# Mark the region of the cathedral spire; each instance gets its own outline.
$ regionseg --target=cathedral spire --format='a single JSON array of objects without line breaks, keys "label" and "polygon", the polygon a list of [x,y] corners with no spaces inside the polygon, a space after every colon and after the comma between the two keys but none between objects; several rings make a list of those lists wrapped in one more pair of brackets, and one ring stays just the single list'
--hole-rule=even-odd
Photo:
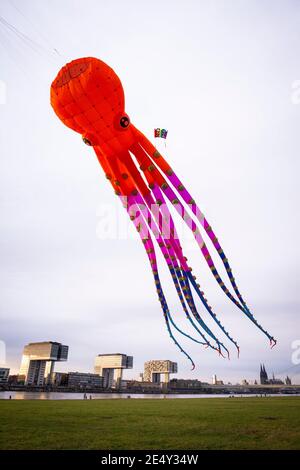
[{"label": "cathedral spire", "polygon": [[264,364],[261,364],[260,377],[260,383],[263,384],[267,384],[268,382],[268,377]]}]

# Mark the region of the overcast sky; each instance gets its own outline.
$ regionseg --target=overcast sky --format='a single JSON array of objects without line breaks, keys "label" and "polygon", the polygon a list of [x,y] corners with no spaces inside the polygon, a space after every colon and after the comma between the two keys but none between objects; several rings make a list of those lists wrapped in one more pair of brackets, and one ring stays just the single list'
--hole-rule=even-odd
[{"label": "overcast sky", "polygon": [[[88,0],[0,0],[0,14],[12,27],[0,21],[0,114],[1,118],[0,183],[1,192],[0,215],[0,302],[1,322],[0,339],[7,344],[7,365],[17,373],[24,344],[34,341],[53,340],[69,344],[69,362],[56,365],[56,370],[92,371],[94,358],[98,353],[121,352],[134,356],[134,369],[124,377],[137,377],[147,359],[168,359],[178,362],[178,377],[210,380],[213,373],[227,381],[258,378],[259,364],[264,362],[268,371],[285,378],[287,373],[299,383],[299,367],[292,360],[292,342],[300,339],[299,300],[299,166],[300,72],[299,61],[300,39],[300,3],[296,1],[216,1],[184,0],[180,1]],[[126,99],[126,110],[134,124],[151,139],[154,127],[165,127],[169,131],[166,152],[167,159],[190,190],[213,227],[230,261],[240,289],[257,318],[278,340],[277,348],[270,350],[268,341],[220,291],[195,246],[187,239],[184,246],[209,300],[225,325],[241,345],[241,358],[237,359],[234,350],[230,361],[177,336],[196,363],[196,369],[191,373],[189,363],[169,338],[157,298],[150,268],[142,245],[129,227],[129,235],[102,237],[103,215],[109,207],[118,228],[130,226],[125,213],[105,178],[92,150],[83,144],[79,135],[63,126],[49,104],[49,87],[59,70],[67,61],[84,56],[96,56],[111,65],[122,80]],[[161,275],[170,306],[178,323],[188,329],[167,271],[161,262]]]}]

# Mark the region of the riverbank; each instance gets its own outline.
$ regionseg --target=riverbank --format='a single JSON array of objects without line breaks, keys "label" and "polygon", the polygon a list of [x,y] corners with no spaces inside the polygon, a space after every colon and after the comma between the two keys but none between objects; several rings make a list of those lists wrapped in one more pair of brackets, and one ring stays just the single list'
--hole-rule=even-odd
[{"label": "riverbank", "polygon": [[263,385],[259,384],[255,385],[212,385],[204,384],[200,387],[186,388],[168,387],[156,385],[145,387],[130,387],[119,389],[104,389],[97,387],[92,388],[86,387],[85,388],[79,387],[74,388],[50,385],[46,386],[6,385],[2,384],[0,387],[0,394],[4,392],[46,393],[53,393],[72,394],[76,393],[99,394],[113,394],[117,393],[126,395],[130,394],[132,395],[137,394],[150,395],[159,394],[196,395],[258,395],[296,395],[300,394],[300,385]]},{"label": "riverbank", "polygon": [[227,394],[217,393],[219,394],[191,393],[163,393],[159,392],[153,393],[132,393],[128,391],[123,393],[111,392],[91,392],[83,391],[77,392],[67,391],[66,393],[62,391],[57,392],[39,391],[12,391],[0,392],[0,400],[10,399],[23,400],[70,400],[93,399],[125,399],[129,398],[136,399],[179,399],[188,398],[192,399],[199,398],[226,398],[243,397],[247,398],[254,397],[270,397],[293,396],[290,394],[283,394],[277,393],[273,394],[265,393],[261,394],[257,393],[258,394],[250,393],[252,394],[241,393]]},{"label": "riverbank", "polygon": [[142,400],[54,400],[0,400],[0,449],[7,449],[126,449],[240,449],[300,449],[300,397],[288,397],[248,398],[226,398],[155,400],[151,399]]}]

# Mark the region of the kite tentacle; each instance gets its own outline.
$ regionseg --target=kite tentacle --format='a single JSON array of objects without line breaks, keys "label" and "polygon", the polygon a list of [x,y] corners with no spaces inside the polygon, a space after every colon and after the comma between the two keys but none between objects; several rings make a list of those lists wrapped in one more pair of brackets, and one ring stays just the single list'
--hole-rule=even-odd
[{"label": "kite tentacle", "polygon": [[[144,245],[151,265],[154,272],[158,272],[157,263],[155,255],[154,246],[146,224],[144,220],[139,217],[140,213],[142,216],[142,209],[140,208],[140,204],[144,204],[144,202],[138,202],[135,196],[131,196],[130,199],[133,198],[134,200],[133,204],[129,204],[128,211],[131,219],[136,227],[137,231],[138,231],[145,241]],[[170,320],[174,327],[182,334],[197,343],[203,345],[208,345],[207,340],[205,343],[195,339],[188,334],[181,330],[175,323],[172,318],[171,314],[169,313]],[[167,247],[159,246],[165,258],[167,257]],[[159,288],[157,288],[159,294],[163,293],[162,292],[162,288],[161,283]],[[143,229],[143,233],[147,231],[148,235],[148,241],[142,233]],[[167,262],[170,271],[171,273],[172,268],[170,262]],[[141,212],[135,210],[137,205],[141,211]],[[153,263],[153,258],[156,260]],[[153,253],[153,257],[151,257],[152,252]],[[168,312],[169,310],[167,306]]]},{"label": "kite tentacle", "polygon": [[138,131],[141,143],[141,144],[150,157],[151,158],[156,160],[159,167],[176,189],[186,204],[190,205],[192,211],[206,232],[219,255],[223,263],[232,286],[241,303],[247,308],[247,305],[239,291],[238,287],[233,276],[231,267],[227,258],[212,228],[208,222],[200,208],[197,205],[194,199],[188,191],[181,181],[162,156],[143,134]]},{"label": "kite tentacle", "polygon": [[[150,193],[133,161],[130,156],[129,152],[122,154],[122,162],[130,173],[134,180],[141,193],[139,194],[136,189],[132,193],[133,196],[137,198],[138,197],[140,198],[138,202],[142,204],[145,209],[147,204],[150,207],[146,214],[145,219],[158,242],[160,247],[165,249],[165,242],[161,236],[160,232],[155,223],[151,214],[151,206],[153,206],[153,200],[149,198]],[[194,315],[196,319],[205,330],[217,343],[220,349],[221,343],[210,330],[200,317],[197,310]],[[115,171],[117,176],[119,171],[118,166],[115,162],[109,161],[110,166],[114,165],[113,171]],[[163,251],[163,254],[168,264],[170,264],[171,257],[169,255],[168,251]],[[181,258],[181,262],[185,264],[187,268],[183,255],[177,252],[178,256]],[[208,342],[205,337],[206,344]]]},{"label": "kite tentacle", "polygon": [[[225,329],[225,328],[218,319],[216,315],[212,310],[212,309],[208,304],[204,296],[205,294],[200,291],[196,282],[196,277],[192,275],[190,269],[185,269],[181,268],[184,274],[186,286],[189,291],[189,295],[194,308],[196,309],[190,289],[188,279],[190,276],[193,280],[192,284],[195,290],[201,301],[210,315],[230,341],[235,345],[239,352],[239,347],[235,340],[233,339]],[[164,207],[169,219],[172,220],[172,217],[169,210],[162,193],[159,187],[156,184],[153,188],[153,193],[156,199],[160,199],[163,203],[162,207]],[[175,234],[176,237],[176,231]],[[174,221],[173,224],[174,226]],[[228,354],[228,349],[227,352]]]},{"label": "kite tentacle", "polygon": [[[235,299],[225,285],[215,266],[203,239],[197,226],[184,209],[183,205],[181,204],[176,195],[166,182],[161,174],[158,170],[153,160],[152,161],[147,153],[152,152],[152,158],[165,163],[160,165],[160,167],[164,173],[168,175],[168,171],[173,174],[173,172],[163,158],[157,151],[153,145],[137,130],[140,139],[141,147],[145,154],[145,157],[150,164],[148,168],[151,167],[151,171],[153,171],[158,179],[162,190],[167,197],[172,203],[177,211],[193,232],[195,238],[203,254],[210,269],[218,283],[227,296],[269,339],[272,347],[276,344],[276,340],[259,324],[245,303],[241,303]],[[228,260],[224,258],[224,262],[227,264]]]},{"label": "kite tentacle", "polygon": [[[123,205],[126,209],[129,215],[141,237],[145,247],[151,267],[158,293],[158,297],[161,304],[168,332],[173,341],[180,350],[191,362],[193,368],[196,366],[190,356],[181,346],[174,336],[170,327],[170,322],[181,334],[198,343],[204,344],[184,332],[177,326],[172,317],[168,307],[158,275],[158,270],[154,247],[152,240],[145,224],[142,219],[137,222],[135,215],[130,213],[131,201],[132,197],[135,205],[134,196],[126,196],[125,195],[128,194],[128,190],[132,188],[132,183],[127,177],[123,178],[123,182],[121,178],[124,177],[125,173],[121,174],[120,170],[117,163],[112,161],[108,162],[106,158],[102,158],[102,165],[107,177],[110,181],[116,193],[121,199]],[[124,196],[127,198],[124,202]],[[130,200],[130,204],[126,202]]]},{"label": "kite tentacle", "polygon": [[[149,191],[150,190],[145,191],[145,184],[129,153],[125,154],[127,155],[122,154],[122,160],[125,164],[133,177],[138,187],[144,192],[144,200],[143,199],[142,195],[136,195],[136,198],[140,196],[139,202],[143,204],[145,199],[145,201],[149,209],[145,218],[149,222],[150,218],[150,227],[152,231],[155,226],[155,230],[154,234],[156,238],[159,238],[159,245],[164,246],[167,242],[162,238],[164,237],[160,238],[162,234],[157,228],[153,219],[151,215],[153,206],[157,206],[156,205]],[[221,343],[207,326],[201,318],[196,309],[195,304],[193,304],[192,312],[198,322],[205,330],[217,343],[220,351],[221,346],[228,352],[227,348]],[[173,247],[183,266],[187,270],[189,269],[181,251],[178,251],[178,246],[176,245]],[[158,214],[154,210],[154,217],[160,226]],[[170,257],[169,254],[165,255],[167,261]],[[186,296],[185,290],[183,290],[184,295]],[[224,333],[226,334],[226,330],[223,328]],[[209,311],[211,311],[210,307],[208,305]],[[173,240],[171,238],[170,242]]]},{"label": "kite tentacle", "polygon": [[[175,344],[179,349],[190,361],[192,365],[192,370],[195,369],[195,364],[193,360],[189,354],[184,350],[174,336],[170,327],[168,319],[170,319],[173,325],[175,325],[170,314],[161,285],[158,273],[155,273],[154,276],[155,283],[157,283],[160,288],[161,292],[159,296],[159,297],[166,321],[167,328],[170,336],[173,341]],[[176,329],[178,329],[177,326]]]},{"label": "kite tentacle", "polygon": [[[146,148],[140,146],[144,153],[144,157],[148,164],[148,168],[155,173],[155,177],[158,184],[167,198],[172,204],[183,220],[191,231],[209,267],[217,282],[226,295],[239,309],[246,313],[244,306],[240,304],[238,300],[236,300],[227,288],[218,272],[198,227],[195,222],[185,209],[175,193],[166,181],[156,166],[156,164],[150,158],[146,152]],[[147,141],[149,145],[153,145]]]},{"label": "kite tentacle", "polygon": [[[176,258],[175,253],[171,251],[166,242],[162,237],[153,219],[152,218],[150,210],[146,207],[144,202],[140,194],[135,196],[136,203],[143,206],[142,211],[146,211],[145,220],[150,221],[152,231],[156,239],[165,259],[166,259],[172,278],[178,294],[179,296],[180,288],[178,292],[177,288],[176,283],[171,271],[171,264],[175,262]],[[194,317],[201,326],[216,342],[219,346],[217,350],[219,351],[221,345],[226,351],[225,346],[218,340],[203,321],[195,308],[192,312]],[[194,327],[205,341],[205,345],[207,345],[215,349],[209,342],[203,334],[194,324],[191,320],[191,318],[189,318]],[[184,305],[183,304],[184,311],[189,315]],[[186,293],[183,291],[184,296],[186,297]]]},{"label": "kite tentacle", "polygon": [[[187,276],[185,276],[191,272],[189,267],[182,266],[182,270],[185,274],[184,279],[182,279],[182,273],[177,271],[182,290],[186,298],[188,304],[192,312],[195,316],[199,315],[190,290]],[[201,301],[210,315],[230,341],[239,349],[237,344],[225,329],[225,328],[218,319],[207,302],[204,295],[199,295],[196,289],[196,291]],[[169,220],[172,221],[175,230],[175,227],[173,220],[165,201],[162,194],[157,186],[153,186],[153,195],[158,197],[162,202],[160,209],[164,208]],[[172,231],[169,240],[174,249],[179,247],[174,245],[177,241],[173,238],[177,236],[176,230],[173,236]],[[220,349],[220,343],[226,351],[229,356],[228,349],[213,335],[214,340],[216,341]],[[156,194],[155,189],[159,190]],[[180,250],[182,254],[182,252],[180,246]]]},{"label": "kite tentacle", "polygon": [[137,204],[133,195],[133,204],[131,204],[131,197],[128,198],[129,202],[127,206],[127,211],[135,226],[144,244],[147,254],[148,258],[150,262],[153,275],[159,300],[160,301],[167,327],[170,336],[176,345],[185,356],[190,360],[193,369],[195,368],[195,364],[190,356],[181,346],[174,336],[170,327],[169,322],[170,321],[174,328],[178,331],[183,335],[187,337],[193,341],[200,344],[206,344],[199,341],[194,338],[181,330],[176,324],[173,319],[170,313],[166,300],[159,277],[158,272],[157,263],[155,253],[154,245],[150,234],[149,233],[146,223],[140,218],[138,222],[135,216],[131,212],[132,207]]},{"label": "kite tentacle", "polygon": [[[211,348],[218,351],[220,350],[214,346],[207,340],[205,336],[198,327],[193,320],[187,309],[186,305],[185,300],[182,294],[182,287],[180,283],[179,282],[178,274],[177,273],[177,269],[180,269],[177,263],[174,262],[172,268],[170,268],[170,272],[174,282],[178,296],[179,296],[182,307],[186,315],[186,316],[192,325],[205,341],[205,343],[201,342],[201,344]],[[192,312],[195,317],[196,317],[196,312]]]},{"label": "kite tentacle", "polygon": [[[183,258],[182,249],[180,245],[174,222],[163,195],[158,185],[154,181],[151,169],[147,166],[147,162],[144,161],[144,155],[140,147],[134,147],[133,151],[140,165],[141,170],[144,171],[145,176],[152,190],[152,193],[163,217],[165,217],[170,226],[169,229],[169,239],[174,249],[179,249]],[[200,293],[199,289],[195,289],[201,301],[210,315],[230,341],[235,345],[239,352],[239,347],[235,340],[232,338],[218,319],[216,315],[208,304],[203,294]],[[197,311],[191,292],[187,292],[187,300],[191,310]],[[186,274],[183,280],[186,282],[182,286],[185,292],[189,287],[189,283]],[[182,268],[185,273],[190,273],[189,268],[186,266]],[[230,354],[225,347],[228,355]],[[180,272],[179,278],[182,276]]]},{"label": "kite tentacle", "polygon": [[[188,278],[191,276],[194,282],[193,285],[197,294],[205,308],[213,319],[218,325],[228,339],[236,346],[239,352],[239,348],[235,340],[232,338],[218,319],[216,315],[202,293],[202,296],[198,291],[196,281],[196,277],[191,274],[190,268],[186,269],[183,267],[181,267],[181,272],[179,266],[175,267],[182,289],[186,296],[188,304],[191,310],[194,314],[198,314],[197,310],[189,284]],[[166,205],[162,195],[159,191],[158,193],[159,197],[163,200],[163,204],[166,208],[166,211],[169,211]],[[227,348],[221,343],[224,348],[229,356],[229,352]],[[219,341],[215,338],[215,339],[219,345]],[[153,189],[153,195],[155,192]],[[169,218],[171,215],[169,212]],[[172,243],[172,239],[169,241]]]}]

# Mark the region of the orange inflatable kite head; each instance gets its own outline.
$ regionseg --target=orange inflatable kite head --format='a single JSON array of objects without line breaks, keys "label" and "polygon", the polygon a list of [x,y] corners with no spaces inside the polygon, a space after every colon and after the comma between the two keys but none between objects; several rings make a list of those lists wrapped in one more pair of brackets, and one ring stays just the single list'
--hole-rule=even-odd
[{"label": "orange inflatable kite head", "polygon": [[120,80],[112,68],[99,59],[88,57],[74,60],[62,67],[57,76],[52,83],[50,92],[51,104],[55,112],[64,124],[82,135],[84,142],[89,145],[95,147],[107,156],[117,155],[124,150],[128,150],[135,140],[135,131],[125,110],[124,91]]}]

